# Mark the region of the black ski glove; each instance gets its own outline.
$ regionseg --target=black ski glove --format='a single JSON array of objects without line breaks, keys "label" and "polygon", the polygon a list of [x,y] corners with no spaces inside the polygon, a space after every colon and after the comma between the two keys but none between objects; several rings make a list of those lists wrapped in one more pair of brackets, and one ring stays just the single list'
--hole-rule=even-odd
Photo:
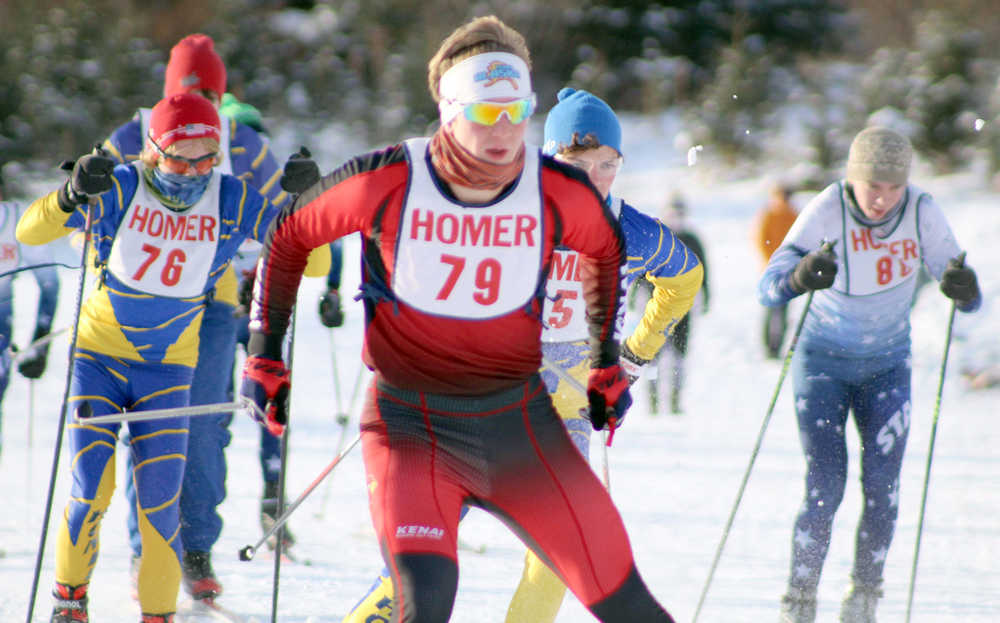
[{"label": "black ski glove", "polygon": [[302,146],[299,151],[289,157],[285,164],[280,182],[281,188],[291,194],[300,194],[320,180],[319,168],[315,161],[311,159],[311,154],[307,148]]},{"label": "black ski glove", "polygon": [[808,291],[825,289],[832,286],[838,269],[834,253],[825,245],[818,250],[811,252],[801,259],[789,277],[789,285],[800,294]]},{"label": "black ski glove", "polygon": [[[18,365],[18,370],[21,375],[29,379],[36,379],[42,376],[46,368],[49,343],[38,346],[33,346],[21,356]],[[32,342],[34,342],[44,337],[49,334],[49,328],[45,327],[36,327]]]},{"label": "black ski glove", "polygon": [[255,271],[248,270],[242,272],[242,279],[239,284],[238,295],[238,304],[244,313],[249,313],[252,301],[253,293],[253,289],[255,281]]},{"label": "black ski glove", "polygon": [[974,270],[964,265],[962,256],[950,259],[940,281],[940,290],[948,297],[952,299],[960,306],[966,305],[977,299],[980,294],[976,274]]},{"label": "black ski glove", "polygon": [[319,313],[320,319],[323,325],[329,328],[336,328],[342,326],[344,320],[344,316],[338,291],[335,289],[331,289],[320,299],[319,306]]},{"label": "black ski glove", "polygon": [[58,197],[60,208],[67,213],[73,212],[77,206],[88,202],[90,196],[99,195],[109,190],[113,187],[111,176],[115,163],[100,146],[95,146],[93,152],[83,156],[74,162],[64,162],[60,168],[71,171],[69,179],[59,190]]}]

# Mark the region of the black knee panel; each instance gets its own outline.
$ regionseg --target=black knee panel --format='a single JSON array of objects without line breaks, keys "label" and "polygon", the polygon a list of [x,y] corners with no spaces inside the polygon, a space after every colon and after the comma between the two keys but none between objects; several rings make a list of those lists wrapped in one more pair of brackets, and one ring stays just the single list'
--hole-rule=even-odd
[{"label": "black knee panel", "polygon": [[434,554],[402,554],[395,557],[395,565],[400,577],[393,577],[396,589],[396,607],[393,613],[392,623],[446,623],[450,618],[457,590],[458,578],[458,568],[456,562],[446,557]]},{"label": "black knee panel", "polygon": [[650,623],[674,623],[674,619],[666,611],[654,598],[633,566],[624,582],[619,588],[602,600],[590,606],[589,610],[603,623],[633,623],[637,622]]}]

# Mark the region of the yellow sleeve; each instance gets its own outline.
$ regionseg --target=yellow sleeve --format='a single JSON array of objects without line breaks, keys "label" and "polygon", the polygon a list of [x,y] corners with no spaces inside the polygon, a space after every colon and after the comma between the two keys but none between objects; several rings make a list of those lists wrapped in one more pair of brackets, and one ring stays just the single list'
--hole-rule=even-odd
[{"label": "yellow sleeve", "polygon": [[30,203],[31,204],[18,221],[15,234],[18,242],[29,245],[43,245],[66,235],[74,229],[64,226],[72,214],[64,212],[59,206],[57,195],[58,191],[54,191]]},{"label": "yellow sleeve", "polygon": [[331,256],[329,244],[323,244],[312,251],[308,257],[307,261],[307,265],[304,272],[304,276],[309,277],[321,277],[325,276],[329,273],[331,261]]},{"label": "yellow sleeve", "polygon": [[666,336],[691,308],[695,298],[702,285],[704,270],[700,263],[692,269],[679,275],[668,277],[652,277],[647,273],[646,278],[655,285],[653,295],[647,303],[642,317],[634,332],[626,341],[628,348],[636,355],[645,360],[652,360],[665,342]]}]

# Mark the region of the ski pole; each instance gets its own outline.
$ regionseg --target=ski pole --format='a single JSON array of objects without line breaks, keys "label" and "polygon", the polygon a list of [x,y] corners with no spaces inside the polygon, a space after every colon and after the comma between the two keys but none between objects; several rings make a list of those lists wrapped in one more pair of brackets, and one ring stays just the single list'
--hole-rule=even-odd
[{"label": "ski pole", "polygon": [[73,330],[68,351],[68,361],[64,391],[61,403],[50,476],[38,550],[36,557],[25,623],[31,623],[37,591],[52,505],[62,442],[65,429],[75,356],[77,348],[78,328],[87,275],[87,260],[90,247],[93,218],[93,205],[88,207],[84,227],[84,238],[81,255],[81,275],[78,283]]},{"label": "ski pole", "polygon": [[[350,418],[354,411],[362,384],[362,378],[364,375],[365,367],[362,362],[359,366],[354,385],[348,410],[337,415],[336,421],[341,427],[341,429],[335,452],[339,453],[344,443]],[[324,490],[324,494],[321,502],[319,511],[313,514],[315,518],[321,519],[325,516],[325,512],[332,487],[332,480]]]},{"label": "ski pole", "polygon": [[[553,372],[573,389],[583,396],[587,396],[586,388],[576,379],[569,374],[564,368],[543,354],[542,359],[543,366]],[[607,438],[608,434],[606,429],[602,429],[602,479],[605,487],[610,493],[610,482]]]},{"label": "ski pole", "polygon": [[239,560],[244,561],[252,560],[257,550],[288,520],[290,516],[298,507],[357,444],[360,440],[360,433],[348,444],[346,448],[331,461],[319,474],[314,480],[282,514],[276,518],[274,523],[264,535],[253,545],[247,545],[239,551]]},{"label": "ski pole", "polygon": [[[946,337],[933,413],[928,454],[925,467],[925,472],[918,521],[914,553],[908,590],[908,595],[905,622],[909,623],[911,616],[912,607],[921,541],[929,484],[933,454],[947,364],[952,337],[954,319],[956,314],[956,304],[953,300],[951,305]],[[964,265],[965,255],[964,251],[958,255],[959,265]]]},{"label": "ski pole", "polygon": [[717,547],[708,575],[697,604],[692,623],[696,623],[711,584],[739,506],[746,488],[752,468],[762,445],[763,438],[771,418],[784,380],[786,376],[806,318],[813,299],[814,291],[810,290],[802,312],[783,362],[779,377],[752,451],[749,463],[743,475],[736,498],[723,531],[722,537]]},{"label": "ski pole", "polygon": [[249,399],[245,398],[239,401],[169,408],[141,411],[130,411],[99,416],[86,416],[89,411],[89,402],[79,409],[74,418],[75,423],[93,425],[155,420],[176,417],[183,417],[198,416],[232,411],[250,409]]},{"label": "ski pole", "polygon": [[[276,513],[284,515],[284,508],[285,488],[290,430],[290,420],[292,400],[291,391],[289,391],[286,400],[286,425],[282,434],[280,448],[281,453],[279,470]],[[276,539],[274,553],[272,591],[272,600],[271,623],[277,623],[277,614],[281,558],[284,541],[284,521],[279,524],[277,520],[268,533],[272,534],[276,532]],[[292,308],[288,345],[288,367],[290,380],[293,369],[295,335],[297,325],[296,318],[298,307],[297,305]]]},{"label": "ski pole", "polygon": [[[23,349],[14,354],[11,362],[11,366],[18,363],[30,354],[33,354],[35,348],[49,344],[52,340],[68,331],[68,327],[65,327],[51,332],[35,340],[29,344]],[[29,379],[28,410],[28,417],[26,421],[27,432],[27,447],[29,451],[29,456],[33,446],[33,426],[35,398],[35,379]],[[28,482],[30,482],[30,458],[29,458],[28,467]]]},{"label": "ski pole", "polygon": [[337,357],[334,331],[331,327],[329,331],[330,339],[331,355],[332,373],[334,385],[334,389],[337,411],[337,417],[343,414],[343,407],[342,394],[339,376],[339,371],[337,363]]},{"label": "ski pole", "polygon": [[13,355],[12,363],[18,363],[30,355],[34,348],[46,345],[70,329],[66,327],[51,332],[35,340]]},{"label": "ski pole", "polygon": [[[27,428],[27,447],[29,451],[29,475],[30,473],[30,456],[33,445],[33,430],[35,385],[35,379],[29,379],[28,410],[28,415],[26,424]],[[28,480],[30,483],[30,476]]]}]

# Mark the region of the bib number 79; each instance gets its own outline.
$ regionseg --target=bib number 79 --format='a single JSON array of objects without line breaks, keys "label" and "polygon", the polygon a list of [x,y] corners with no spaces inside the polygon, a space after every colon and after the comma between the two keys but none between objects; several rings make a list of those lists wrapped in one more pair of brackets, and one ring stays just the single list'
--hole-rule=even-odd
[{"label": "bib number 79", "polygon": [[[493,304],[498,300],[501,275],[501,265],[499,261],[493,258],[485,258],[477,264],[475,270],[474,282],[476,290],[472,295],[474,301],[484,306]],[[465,268],[466,258],[443,253],[440,258],[441,262],[450,267],[449,273],[437,295],[437,300],[448,300]]]},{"label": "bib number 79", "polygon": [[[163,266],[160,272],[160,282],[167,286],[174,286],[179,282],[186,256],[182,249],[172,249],[166,255]],[[131,276],[134,281],[141,281],[149,269],[161,254],[162,248],[144,242],[141,250],[148,255],[136,272]]]}]

